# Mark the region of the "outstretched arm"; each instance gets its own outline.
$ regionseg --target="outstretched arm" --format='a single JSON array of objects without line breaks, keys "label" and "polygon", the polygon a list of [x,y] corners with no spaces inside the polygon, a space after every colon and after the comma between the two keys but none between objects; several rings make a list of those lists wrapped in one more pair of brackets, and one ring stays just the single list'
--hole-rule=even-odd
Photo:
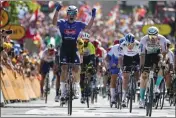
[{"label": "outstretched arm", "polygon": [[85,30],[89,30],[92,26],[93,25],[96,14],[96,9],[94,7],[92,10],[92,17],[90,21],[86,27],[85,26]]},{"label": "outstretched arm", "polygon": [[62,6],[59,4],[58,4],[56,8],[56,9],[53,19],[53,23],[52,21],[53,25],[57,26],[55,25],[57,25],[57,21],[59,13],[59,9],[60,10]]}]

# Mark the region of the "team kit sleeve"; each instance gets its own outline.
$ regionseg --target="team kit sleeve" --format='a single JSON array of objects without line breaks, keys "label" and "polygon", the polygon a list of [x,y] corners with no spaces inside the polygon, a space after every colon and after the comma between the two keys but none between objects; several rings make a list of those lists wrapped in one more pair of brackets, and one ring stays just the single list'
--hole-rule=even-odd
[{"label": "team kit sleeve", "polygon": [[139,46],[139,52],[140,56],[141,54],[145,54],[145,43],[146,43],[144,38],[143,37],[140,41]]},{"label": "team kit sleeve", "polygon": [[43,60],[44,60],[44,58],[46,54],[46,50],[42,51],[40,53],[40,59]]},{"label": "team kit sleeve", "polygon": [[95,47],[94,46],[91,42],[89,43],[90,45],[91,54],[95,55]]},{"label": "team kit sleeve", "polygon": [[125,43],[123,43],[117,47],[117,52],[116,52],[118,55],[118,57],[123,57],[124,55],[123,44]]},{"label": "team kit sleeve", "polygon": [[63,19],[59,19],[57,22],[57,27],[59,27],[59,30],[61,28],[63,23],[65,23],[65,20]]},{"label": "team kit sleeve", "polygon": [[165,38],[161,38],[164,40],[160,40],[161,45],[161,49],[163,53],[167,51],[167,39]]}]

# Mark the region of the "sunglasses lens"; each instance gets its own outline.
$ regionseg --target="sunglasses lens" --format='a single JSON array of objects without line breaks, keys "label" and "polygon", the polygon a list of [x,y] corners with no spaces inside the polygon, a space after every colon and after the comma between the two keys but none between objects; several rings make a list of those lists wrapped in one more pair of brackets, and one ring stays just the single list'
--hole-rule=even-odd
[{"label": "sunglasses lens", "polygon": [[67,14],[71,16],[75,16],[77,14],[74,12],[68,12]]},{"label": "sunglasses lens", "polygon": [[134,43],[128,43],[127,45],[129,46],[133,44]]}]

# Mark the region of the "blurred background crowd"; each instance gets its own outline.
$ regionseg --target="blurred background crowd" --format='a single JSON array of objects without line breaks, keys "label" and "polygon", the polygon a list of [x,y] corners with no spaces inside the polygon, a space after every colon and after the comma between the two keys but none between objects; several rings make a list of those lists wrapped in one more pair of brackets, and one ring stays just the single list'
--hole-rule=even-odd
[{"label": "blurred background crowd", "polygon": [[[130,32],[134,34],[138,40],[146,33],[142,30],[144,25],[153,24],[168,24],[171,29],[170,33],[164,34],[167,38],[173,42],[176,35],[176,24],[175,17],[176,13],[175,9],[176,5],[176,2],[172,1],[163,2],[161,1],[137,1],[139,0],[133,1],[99,1],[93,0],[95,1],[84,0],[86,1],[63,1],[62,4],[63,6],[60,12],[60,18],[66,18],[66,12],[67,6],[73,4],[79,8],[78,20],[88,23],[90,19],[90,14],[93,7],[97,9],[97,14],[95,22],[93,26],[89,32],[91,35],[91,40],[96,40],[96,39],[101,41],[103,47],[106,48],[113,44],[113,41],[122,38],[126,33]],[[23,38],[14,40],[13,41],[20,44],[23,49],[27,49],[30,55],[37,54],[45,47],[45,43],[52,37],[54,37],[58,46],[62,42],[59,30],[56,27],[52,25],[52,20],[57,2],[51,1],[37,1],[33,0],[31,1],[5,1],[1,2],[1,9],[5,9],[8,13],[9,17],[9,24],[17,24],[23,26],[25,29],[25,34]],[[164,30],[169,30],[168,28]]]}]

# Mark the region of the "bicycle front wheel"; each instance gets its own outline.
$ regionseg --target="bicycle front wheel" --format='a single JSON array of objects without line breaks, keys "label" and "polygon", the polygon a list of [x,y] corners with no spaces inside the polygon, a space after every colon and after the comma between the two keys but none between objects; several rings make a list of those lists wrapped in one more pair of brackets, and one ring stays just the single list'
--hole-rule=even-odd
[{"label": "bicycle front wheel", "polygon": [[149,112],[149,117],[151,117],[152,113],[153,99],[153,87],[154,83],[153,78],[151,80],[149,92],[149,102],[148,106]]},{"label": "bicycle front wheel", "polygon": [[133,79],[134,78],[130,77],[130,85],[129,90],[130,88],[129,92],[129,96],[128,96],[130,100],[130,114],[132,112],[132,108],[133,96]]},{"label": "bicycle front wheel", "polygon": [[120,109],[121,111],[122,105],[122,80],[120,79],[118,79],[118,99],[117,97],[118,101],[118,109]]},{"label": "bicycle front wheel", "polygon": [[48,95],[48,88],[49,84],[48,86],[49,82],[49,74],[46,74],[45,81],[45,103],[47,103]]},{"label": "bicycle front wheel", "polygon": [[86,88],[86,92],[85,90],[86,96],[87,108],[89,108],[89,90],[90,92],[89,88],[90,89],[88,80],[87,79]]},{"label": "bicycle front wheel", "polygon": [[68,114],[71,115],[72,115],[72,104],[73,92],[72,83],[73,82],[69,81],[69,93],[68,106]]}]

